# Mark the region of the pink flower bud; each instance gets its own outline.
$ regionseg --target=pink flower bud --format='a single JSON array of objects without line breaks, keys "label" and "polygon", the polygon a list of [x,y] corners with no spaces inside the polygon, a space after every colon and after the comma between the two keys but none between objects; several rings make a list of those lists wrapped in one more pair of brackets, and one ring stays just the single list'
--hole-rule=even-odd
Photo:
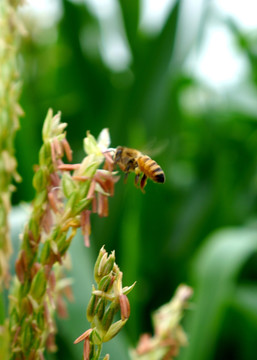
[{"label": "pink flower bud", "polygon": [[88,338],[89,338],[89,336],[93,330],[92,328],[91,328],[87,330],[77,338],[74,342],[74,344],[76,344]]},{"label": "pink flower bud", "polygon": [[83,210],[81,214],[81,227],[82,233],[84,237],[85,246],[88,247],[90,246],[90,242],[89,237],[91,233],[91,229],[90,216],[91,211],[89,210]]},{"label": "pink flower bud", "polygon": [[84,360],[89,360],[90,354],[90,343],[89,338],[86,338],[84,342],[83,353]]},{"label": "pink flower bud", "polygon": [[67,158],[70,163],[72,160],[72,151],[70,146],[66,138],[64,138],[61,142]]},{"label": "pink flower bud", "polygon": [[126,295],[122,294],[121,296],[120,294],[119,300],[120,304],[121,318],[124,322],[125,319],[128,319],[130,315],[130,304],[128,299]]}]

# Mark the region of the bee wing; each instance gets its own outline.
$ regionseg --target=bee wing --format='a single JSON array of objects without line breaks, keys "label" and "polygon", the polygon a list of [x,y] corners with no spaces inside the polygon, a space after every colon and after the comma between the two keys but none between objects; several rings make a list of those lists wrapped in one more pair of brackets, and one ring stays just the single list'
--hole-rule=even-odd
[{"label": "bee wing", "polygon": [[153,157],[157,156],[162,153],[166,150],[169,144],[170,140],[168,139],[164,139],[161,141],[160,141],[157,143],[156,137],[149,142],[148,143],[141,152],[150,156]]}]

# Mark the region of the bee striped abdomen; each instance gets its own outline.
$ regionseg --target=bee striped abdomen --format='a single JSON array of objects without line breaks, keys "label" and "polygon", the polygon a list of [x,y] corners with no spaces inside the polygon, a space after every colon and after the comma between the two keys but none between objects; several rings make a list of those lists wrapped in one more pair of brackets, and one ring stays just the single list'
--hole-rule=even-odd
[{"label": "bee striped abdomen", "polygon": [[164,172],[158,164],[148,156],[144,155],[142,155],[137,159],[138,165],[141,171],[149,178],[154,181],[158,183],[163,183],[165,180]]}]

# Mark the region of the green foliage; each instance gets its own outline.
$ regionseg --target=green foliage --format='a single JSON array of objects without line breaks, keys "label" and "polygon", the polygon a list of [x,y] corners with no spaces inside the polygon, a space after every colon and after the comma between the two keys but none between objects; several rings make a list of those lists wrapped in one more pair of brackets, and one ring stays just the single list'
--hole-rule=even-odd
[{"label": "green foliage", "polygon": [[[256,316],[256,306],[249,305],[256,295],[256,290],[254,286],[249,284],[247,287],[239,281],[242,270],[251,256],[257,252],[257,239],[256,228],[241,228],[239,229],[233,229],[221,230],[213,234],[206,242],[199,251],[193,263],[192,274],[197,291],[195,299],[195,308],[193,312],[191,322],[188,327],[188,331],[190,335],[190,347],[181,358],[187,360],[196,358],[200,360],[215,358],[215,347],[220,333],[222,333],[225,316],[229,309],[234,307],[237,312],[246,311],[251,318],[255,328],[257,327]],[[238,342],[239,346],[237,350],[242,358],[244,358],[244,352],[247,351],[247,344],[240,331],[234,335],[234,343]]]}]

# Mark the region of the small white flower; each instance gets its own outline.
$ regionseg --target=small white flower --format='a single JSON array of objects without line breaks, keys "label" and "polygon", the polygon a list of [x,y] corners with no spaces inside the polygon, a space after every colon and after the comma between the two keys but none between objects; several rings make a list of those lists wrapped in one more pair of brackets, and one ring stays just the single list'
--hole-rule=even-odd
[{"label": "small white flower", "polygon": [[97,141],[92,134],[91,136],[90,132],[87,132],[87,136],[84,140],[84,149],[85,151],[88,155],[93,154],[99,156],[103,156],[103,152],[105,152],[110,144],[110,138],[109,131],[107,128],[103,129],[99,135]]}]

